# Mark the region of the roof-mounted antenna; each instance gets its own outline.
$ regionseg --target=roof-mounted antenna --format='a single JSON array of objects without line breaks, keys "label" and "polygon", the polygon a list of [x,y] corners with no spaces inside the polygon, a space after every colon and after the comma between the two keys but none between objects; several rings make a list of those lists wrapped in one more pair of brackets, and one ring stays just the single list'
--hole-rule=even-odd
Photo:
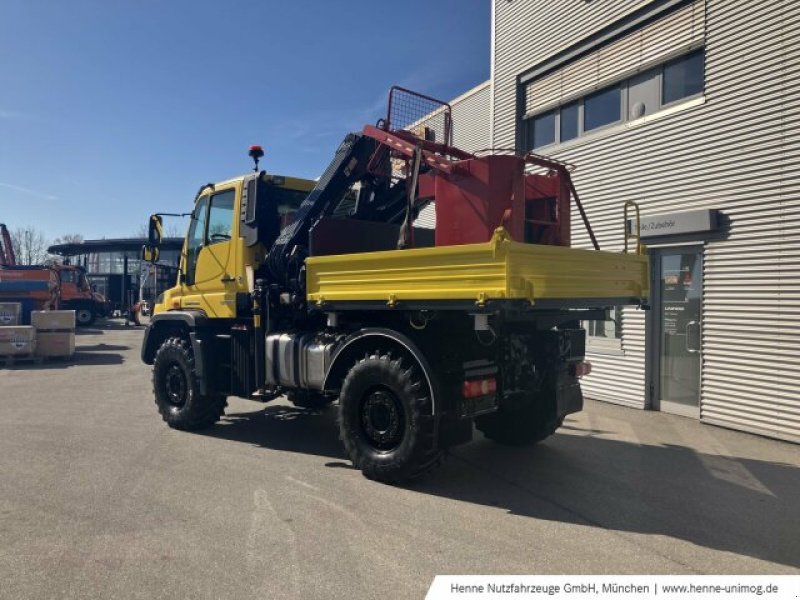
[{"label": "roof-mounted antenna", "polygon": [[258,169],[259,159],[264,156],[264,151],[260,145],[251,145],[249,151],[249,155],[253,160],[255,165],[253,171],[257,173]]}]

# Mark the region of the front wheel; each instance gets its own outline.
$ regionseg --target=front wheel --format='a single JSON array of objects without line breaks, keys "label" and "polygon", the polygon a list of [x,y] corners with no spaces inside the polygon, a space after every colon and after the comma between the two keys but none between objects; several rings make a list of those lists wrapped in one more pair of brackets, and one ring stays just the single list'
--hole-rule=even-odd
[{"label": "front wheel", "polygon": [[201,395],[198,390],[193,353],[187,341],[177,336],[166,340],[156,352],[153,369],[153,382],[155,402],[164,421],[172,428],[183,430],[198,430],[216,423],[223,414],[227,403],[225,397],[220,395]]},{"label": "front wheel", "polygon": [[443,453],[438,449],[432,414],[431,392],[423,380],[419,367],[409,358],[394,357],[390,354],[376,351],[360,360],[351,368],[344,380],[340,396],[340,436],[353,463],[368,478],[389,483],[395,483],[414,478],[430,470],[439,464]]},{"label": "front wheel", "polygon": [[95,321],[97,316],[95,312],[92,308],[82,307],[77,309],[75,314],[76,320],[76,324],[79,326],[88,326],[92,325]]}]

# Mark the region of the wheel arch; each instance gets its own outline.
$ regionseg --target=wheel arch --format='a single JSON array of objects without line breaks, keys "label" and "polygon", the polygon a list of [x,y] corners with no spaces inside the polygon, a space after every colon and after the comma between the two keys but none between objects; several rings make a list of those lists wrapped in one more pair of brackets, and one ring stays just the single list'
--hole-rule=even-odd
[{"label": "wheel arch", "polygon": [[350,368],[362,353],[374,350],[376,341],[380,343],[382,347],[392,347],[399,348],[410,355],[413,360],[418,364],[426,380],[431,397],[431,415],[437,415],[437,399],[439,392],[438,381],[430,364],[420,349],[412,340],[402,333],[390,329],[376,328],[361,329],[347,338],[337,349],[328,368],[323,385],[323,391],[335,391],[340,389],[343,381]]},{"label": "wheel arch", "polygon": [[205,323],[207,319],[204,313],[197,311],[171,311],[153,316],[146,330],[142,346],[141,358],[144,363],[152,365],[154,361],[157,350],[165,340],[176,335],[185,337],[194,347],[196,343],[194,331]]}]

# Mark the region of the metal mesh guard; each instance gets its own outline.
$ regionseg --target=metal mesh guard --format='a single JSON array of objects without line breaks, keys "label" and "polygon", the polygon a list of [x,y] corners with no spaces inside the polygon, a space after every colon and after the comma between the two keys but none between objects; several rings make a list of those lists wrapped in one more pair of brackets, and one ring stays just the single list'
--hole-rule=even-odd
[{"label": "metal mesh guard", "polygon": [[424,139],[450,145],[451,141],[451,108],[448,103],[394,85],[390,92],[386,127],[390,131],[407,130]]}]

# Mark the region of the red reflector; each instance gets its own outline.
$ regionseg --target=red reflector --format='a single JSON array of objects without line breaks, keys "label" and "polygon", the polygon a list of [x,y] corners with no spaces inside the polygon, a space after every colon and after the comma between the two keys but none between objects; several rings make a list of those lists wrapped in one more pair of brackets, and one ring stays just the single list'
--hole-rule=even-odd
[{"label": "red reflector", "polygon": [[574,369],[574,375],[579,378],[590,374],[592,370],[592,366],[590,362],[583,361],[585,362],[579,362],[575,364]]},{"label": "red reflector", "polygon": [[465,380],[463,386],[463,396],[466,398],[471,398],[492,395],[496,394],[497,387],[496,378],[486,378],[488,379],[470,380]]}]

